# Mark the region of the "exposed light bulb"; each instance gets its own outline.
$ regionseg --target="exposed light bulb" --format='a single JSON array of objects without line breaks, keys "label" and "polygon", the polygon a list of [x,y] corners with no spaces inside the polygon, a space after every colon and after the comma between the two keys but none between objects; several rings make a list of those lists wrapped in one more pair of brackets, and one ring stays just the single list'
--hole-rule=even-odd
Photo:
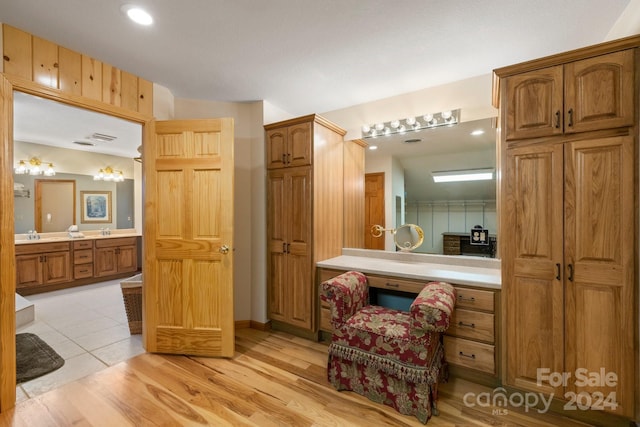
[{"label": "exposed light bulb", "polygon": [[433,114],[430,113],[425,115],[424,114],[423,118],[428,125],[434,118]]},{"label": "exposed light bulb", "polygon": [[367,124],[366,124],[362,126],[362,132],[365,133],[369,133],[371,129],[371,127]]},{"label": "exposed light bulb", "polygon": [[416,121],[415,117],[409,117],[405,120],[407,124],[407,125],[412,126],[416,123]]},{"label": "exposed light bulb", "polygon": [[451,118],[452,120],[452,112],[450,111],[443,111],[441,114],[444,120],[449,121]]},{"label": "exposed light bulb", "polygon": [[380,131],[382,131],[383,130],[385,126],[384,127],[384,123],[377,123],[375,126],[375,130]]},{"label": "exposed light bulb", "polygon": [[390,124],[391,128],[396,129],[400,126],[400,124],[399,120],[394,120],[390,122]]},{"label": "exposed light bulb", "polygon": [[385,136],[386,136],[390,135],[391,131],[392,130],[388,127],[385,127],[383,132]]}]

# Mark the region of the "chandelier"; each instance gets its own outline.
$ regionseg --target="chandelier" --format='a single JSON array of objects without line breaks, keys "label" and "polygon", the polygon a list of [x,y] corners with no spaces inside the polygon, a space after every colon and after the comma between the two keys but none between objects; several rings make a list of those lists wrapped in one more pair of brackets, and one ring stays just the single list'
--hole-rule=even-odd
[{"label": "chandelier", "polygon": [[124,181],[124,173],[120,170],[116,170],[109,166],[108,166],[103,169],[100,169],[97,175],[94,176],[94,180],[111,181],[116,182],[120,182]]},{"label": "chandelier", "polygon": [[374,138],[380,136],[385,136],[393,134],[402,134],[415,131],[443,126],[450,126],[458,123],[460,119],[460,109],[450,110],[437,113],[431,113],[420,116],[411,116],[404,119],[399,119],[386,122],[381,122],[373,124],[366,124],[362,126],[362,138]]},{"label": "chandelier", "polygon": [[54,176],[55,172],[53,164],[48,162],[42,162],[38,157],[34,157],[29,160],[20,160],[17,167],[13,170],[17,174],[41,175],[50,176]]}]

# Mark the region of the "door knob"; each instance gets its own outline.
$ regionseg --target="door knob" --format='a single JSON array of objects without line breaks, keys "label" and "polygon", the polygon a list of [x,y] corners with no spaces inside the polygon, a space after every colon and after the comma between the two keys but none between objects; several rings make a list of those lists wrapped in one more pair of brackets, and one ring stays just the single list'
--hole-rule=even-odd
[{"label": "door knob", "polygon": [[219,250],[220,253],[223,254],[227,254],[229,252],[229,248],[228,245],[222,245]]}]

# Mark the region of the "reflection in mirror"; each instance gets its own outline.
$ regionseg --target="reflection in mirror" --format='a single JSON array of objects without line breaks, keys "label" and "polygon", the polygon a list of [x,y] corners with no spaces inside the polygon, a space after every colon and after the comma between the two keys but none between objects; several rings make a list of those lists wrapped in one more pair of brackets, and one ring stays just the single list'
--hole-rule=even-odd
[{"label": "reflection in mirror", "polygon": [[381,237],[385,231],[389,231],[393,235],[393,239],[396,246],[400,251],[407,252],[412,251],[421,246],[424,240],[424,233],[421,227],[414,224],[405,224],[396,228],[386,229],[380,225],[375,225],[371,227],[371,235],[374,237]]},{"label": "reflection in mirror", "polygon": [[57,179],[53,180],[41,179],[35,179],[35,195],[34,202],[35,206],[34,225],[32,229],[39,233],[56,232],[65,230],[71,225],[76,224],[76,198],[75,196],[76,180],[63,180]]},{"label": "reflection in mirror", "polygon": [[[424,243],[413,252],[444,254],[444,233],[459,233],[468,235],[474,225],[481,225],[497,238],[496,185],[495,177],[496,159],[496,138],[494,117],[480,120],[464,122],[451,126],[366,139],[367,144],[377,146],[377,150],[367,150],[365,160],[365,173],[383,172],[391,184],[386,186],[385,195],[386,227],[393,227],[397,224],[411,223],[419,226],[425,231]],[[492,180],[469,182],[434,182],[432,172],[463,170],[490,169],[494,171]],[[396,219],[396,196],[402,199],[401,218]],[[394,245],[387,242],[386,250],[395,250]]]},{"label": "reflection in mirror", "polygon": [[[42,175],[14,174],[15,234],[22,234],[34,229],[41,233],[49,218],[46,213],[51,214],[51,224],[58,218],[58,214],[43,207],[40,227],[36,213],[35,179],[44,182],[56,180],[70,180],[76,182],[75,199],[74,219],[66,219],[50,231],[65,232],[73,220],[81,231],[105,227],[116,229],[127,229],[136,228],[134,212],[141,212],[141,182],[131,179],[141,173],[140,165],[132,159],[140,155],[137,149],[142,142],[142,127],[136,123],[20,92],[14,90],[14,167],[22,159],[39,158],[46,159],[55,165],[56,175],[50,178]],[[80,220],[80,191],[110,191],[112,196],[112,222],[103,224],[82,224]],[[124,171],[125,182],[97,181],[93,179],[99,170],[108,167]],[[47,196],[48,191],[44,190],[42,195]]]},{"label": "reflection in mirror", "polygon": [[[102,227],[108,227],[112,229],[125,229],[134,228],[134,180],[130,179],[116,183],[112,182],[94,181],[93,176],[59,173],[53,178],[35,178],[30,175],[14,175],[14,183],[23,190],[14,192],[15,234],[22,234],[32,230],[40,232],[62,232],[67,230],[70,225],[77,224],[80,230],[92,230]],[[80,191],[111,191],[112,197],[112,222],[103,224],[98,227],[94,224],[81,224],[81,220]],[[75,183],[73,191],[74,197],[68,196],[70,202],[60,202],[61,199],[54,199],[48,204],[51,183],[62,180]],[[42,186],[42,198],[38,204],[37,187],[36,181]],[[41,225],[38,225],[38,212],[40,208]],[[67,215],[67,219],[61,218],[61,215]],[[63,208],[63,213],[57,210]]]}]

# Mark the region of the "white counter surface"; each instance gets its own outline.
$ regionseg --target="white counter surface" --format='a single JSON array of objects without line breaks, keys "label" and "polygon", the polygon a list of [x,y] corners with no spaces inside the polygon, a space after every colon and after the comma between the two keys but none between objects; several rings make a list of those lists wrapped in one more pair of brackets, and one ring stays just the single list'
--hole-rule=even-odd
[{"label": "white counter surface", "polygon": [[91,239],[95,240],[102,239],[139,236],[141,235],[134,229],[112,229],[109,235],[101,235],[100,230],[90,230],[82,231],[84,237],[76,238],[70,238],[68,232],[38,233],[40,239],[29,240],[26,234],[15,234],[15,244],[27,244],[46,243],[83,240]]},{"label": "white counter surface", "polygon": [[343,249],[343,255],[318,262],[317,267],[345,270],[354,270],[366,273],[429,281],[443,281],[456,284],[476,286],[497,289],[501,289],[501,273],[499,260],[475,257],[433,255],[352,249]]}]

